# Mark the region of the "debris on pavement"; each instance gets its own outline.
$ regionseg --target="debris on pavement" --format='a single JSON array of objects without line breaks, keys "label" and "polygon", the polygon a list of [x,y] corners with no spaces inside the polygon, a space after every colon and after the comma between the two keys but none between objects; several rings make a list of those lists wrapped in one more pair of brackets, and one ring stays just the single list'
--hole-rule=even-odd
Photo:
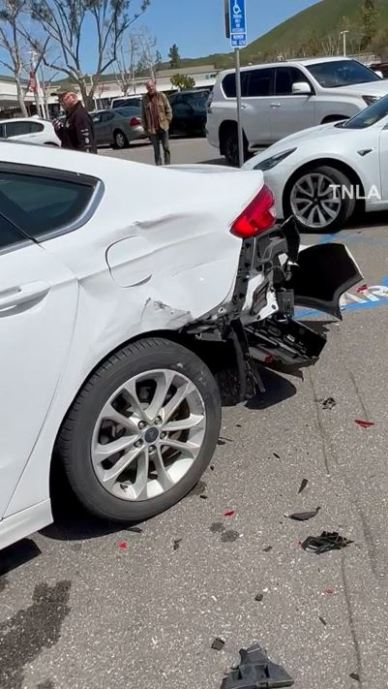
[{"label": "debris on pavement", "polygon": [[356,292],[359,293],[363,292],[368,290],[368,285],[366,284],[360,285],[362,286],[357,287]]},{"label": "debris on pavement", "polygon": [[304,477],[301,483],[300,487],[298,491],[298,494],[300,494],[304,491],[308,484],[308,480],[305,478]]},{"label": "debris on pavement", "polygon": [[280,456],[275,452],[274,451],[273,455],[275,458],[280,459]]},{"label": "debris on pavement", "polygon": [[120,550],[126,550],[128,546],[128,542],[124,540],[120,541],[119,541],[117,545]]},{"label": "debris on pavement", "polygon": [[241,535],[238,531],[232,530],[227,530],[222,533],[221,538],[221,542],[225,543],[234,542],[239,539]]},{"label": "debris on pavement", "polygon": [[135,533],[143,533],[143,529],[141,527],[133,526],[134,527],[129,527],[125,530],[127,531]]},{"label": "debris on pavement", "polygon": [[173,543],[173,547],[174,551],[178,550],[180,546],[181,541],[182,543],[182,538],[178,538],[180,539],[174,539]]},{"label": "debris on pavement", "polygon": [[218,651],[222,650],[225,644],[225,641],[222,639],[218,637],[216,638],[215,638],[211,646],[212,649]]},{"label": "debris on pavement", "polygon": [[235,516],[236,512],[236,510],[234,509],[225,509],[223,515],[225,517],[231,517]]},{"label": "debris on pavement", "polygon": [[201,494],[200,497],[201,499],[206,500],[208,499],[208,496],[204,494]]},{"label": "debris on pavement", "polygon": [[332,397],[330,397],[322,401],[322,408],[325,410],[329,410],[333,409],[336,405],[337,404],[335,399]]},{"label": "debris on pavement", "polygon": [[321,508],[322,507],[317,507],[315,510],[311,511],[290,514],[286,514],[285,517],[289,517],[287,518],[297,521],[307,521],[317,516]]},{"label": "debris on pavement", "polygon": [[328,587],[323,591],[323,595],[331,595],[335,593],[335,592],[334,588],[330,587]]},{"label": "debris on pavement", "polygon": [[255,601],[258,602],[262,602],[264,598],[264,594],[262,593],[255,595]]},{"label": "debris on pavement", "polygon": [[225,531],[225,528],[222,522],[214,522],[210,527],[210,531],[213,533],[221,533]]},{"label": "debris on pavement", "polygon": [[239,666],[230,673],[223,681],[221,685],[221,689],[274,689],[293,686],[294,681],[282,667],[271,662],[266,653],[257,643],[246,650],[241,648],[240,655],[241,660]]},{"label": "debris on pavement", "polygon": [[210,465],[210,470],[212,471],[216,470],[215,469],[214,465]]},{"label": "debris on pavement", "polygon": [[372,422],[360,419],[355,419],[355,423],[361,427],[366,429],[371,427],[375,425],[374,422]]},{"label": "debris on pavement", "polygon": [[318,617],[318,618],[323,625],[326,626],[327,626],[327,623],[325,619],[321,616]]},{"label": "debris on pavement", "polygon": [[354,680],[358,682],[360,682],[360,677],[358,673],[350,673],[349,677]]},{"label": "debris on pavement", "polygon": [[268,546],[264,548],[263,547],[263,552],[267,553],[271,551],[274,548],[270,545]]},{"label": "debris on pavement", "polygon": [[313,552],[316,554],[322,554],[334,550],[339,550],[344,548],[353,543],[353,541],[349,540],[335,532],[332,533],[323,531],[320,537],[309,536],[302,544],[302,549]]}]

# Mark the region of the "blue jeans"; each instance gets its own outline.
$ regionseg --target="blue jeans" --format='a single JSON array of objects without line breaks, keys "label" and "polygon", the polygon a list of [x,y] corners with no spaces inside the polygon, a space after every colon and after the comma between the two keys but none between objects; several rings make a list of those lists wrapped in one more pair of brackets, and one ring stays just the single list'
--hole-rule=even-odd
[{"label": "blue jeans", "polygon": [[157,166],[162,165],[161,150],[160,146],[162,144],[164,155],[164,164],[169,166],[171,159],[170,149],[169,142],[169,132],[164,130],[160,129],[154,134],[150,134],[149,137],[154,149],[155,163]]}]

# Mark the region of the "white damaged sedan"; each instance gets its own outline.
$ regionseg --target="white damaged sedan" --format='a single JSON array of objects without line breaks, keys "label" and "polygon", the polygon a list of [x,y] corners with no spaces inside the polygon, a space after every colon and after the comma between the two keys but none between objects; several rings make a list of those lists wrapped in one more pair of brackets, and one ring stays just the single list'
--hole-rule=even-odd
[{"label": "white damaged sedan", "polygon": [[[0,439],[0,548],[52,522],[49,473],[62,462],[74,492],[86,508],[101,518],[124,522],[143,520],[172,506],[192,489],[212,458],[220,431],[221,405],[217,376],[223,367],[235,367],[239,374],[241,399],[258,380],[257,362],[279,361],[302,365],[318,358],[326,340],[293,320],[293,302],[313,306],[339,316],[339,296],[361,278],[359,270],[343,245],[326,245],[299,251],[299,236],[293,219],[280,229],[274,222],[272,193],[264,186],[262,174],[237,171],[232,174],[159,168],[73,152],[46,150],[33,146],[2,143],[0,158]],[[327,260],[336,268],[327,275]]]}]

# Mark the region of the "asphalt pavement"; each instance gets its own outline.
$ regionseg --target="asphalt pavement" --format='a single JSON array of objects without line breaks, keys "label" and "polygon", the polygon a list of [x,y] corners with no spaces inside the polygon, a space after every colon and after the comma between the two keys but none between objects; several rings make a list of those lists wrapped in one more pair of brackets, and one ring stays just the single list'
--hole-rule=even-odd
[{"label": "asphalt pavement", "polygon": [[[358,220],[333,238],[347,243],[363,271],[368,290],[354,291],[345,299],[342,324],[304,310],[300,315],[328,334],[328,344],[319,363],[298,377],[272,372],[265,376],[267,391],[248,403],[224,409],[222,433],[214,460],[201,483],[180,505],[143,525],[141,534],[100,524],[80,512],[64,492],[57,523],[0,554],[0,622],[0,689],[219,689],[224,674],[237,662],[239,649],[258,641],[295,680],[295,689],[382,689],[387,686],[388,590],[388,477],[387,458],[388,432],[387,339],[388,317],[388,216]],[[338,532],[355,542],[344,550],[320,555],[305,552],[299,544],[309,535],[319,535],[324,530]],[[174,162],[217,160],[217,152],[200,139],[173,142]],[[119,155],[152,163],[150,146],[137,145]],[[301,523],[288,519],[287,513],[322,508],[314,519]],[[226,643],[220,652],[210,648],[216,636]],[[303,242],[327,241],[330,237],[308,236]],[[356,424],[357,419],[374,423],[368,429]],[[323,401],[330,397],[335,401],[326,409]],[[304,491],[298,494],[303,479],[308,480]]]}]

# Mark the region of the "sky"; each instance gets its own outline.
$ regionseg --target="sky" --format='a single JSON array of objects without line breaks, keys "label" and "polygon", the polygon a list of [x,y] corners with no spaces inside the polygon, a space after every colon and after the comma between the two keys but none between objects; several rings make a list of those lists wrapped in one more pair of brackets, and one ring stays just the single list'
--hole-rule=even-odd
[{"label": "sky", "polygon": [[[175,42],[179,46],[181,57],[199,57],[218,52],[227,52],[231,48],[224,34],[223,0],[151,0],[151,5],[139,22],[149,27],[153,34],[157,36],[159,50],[166,59],[170,46]],[[314,4],[318,0],[246,0],[248,23],[248,40],[251,42],[284,20]]]}]

